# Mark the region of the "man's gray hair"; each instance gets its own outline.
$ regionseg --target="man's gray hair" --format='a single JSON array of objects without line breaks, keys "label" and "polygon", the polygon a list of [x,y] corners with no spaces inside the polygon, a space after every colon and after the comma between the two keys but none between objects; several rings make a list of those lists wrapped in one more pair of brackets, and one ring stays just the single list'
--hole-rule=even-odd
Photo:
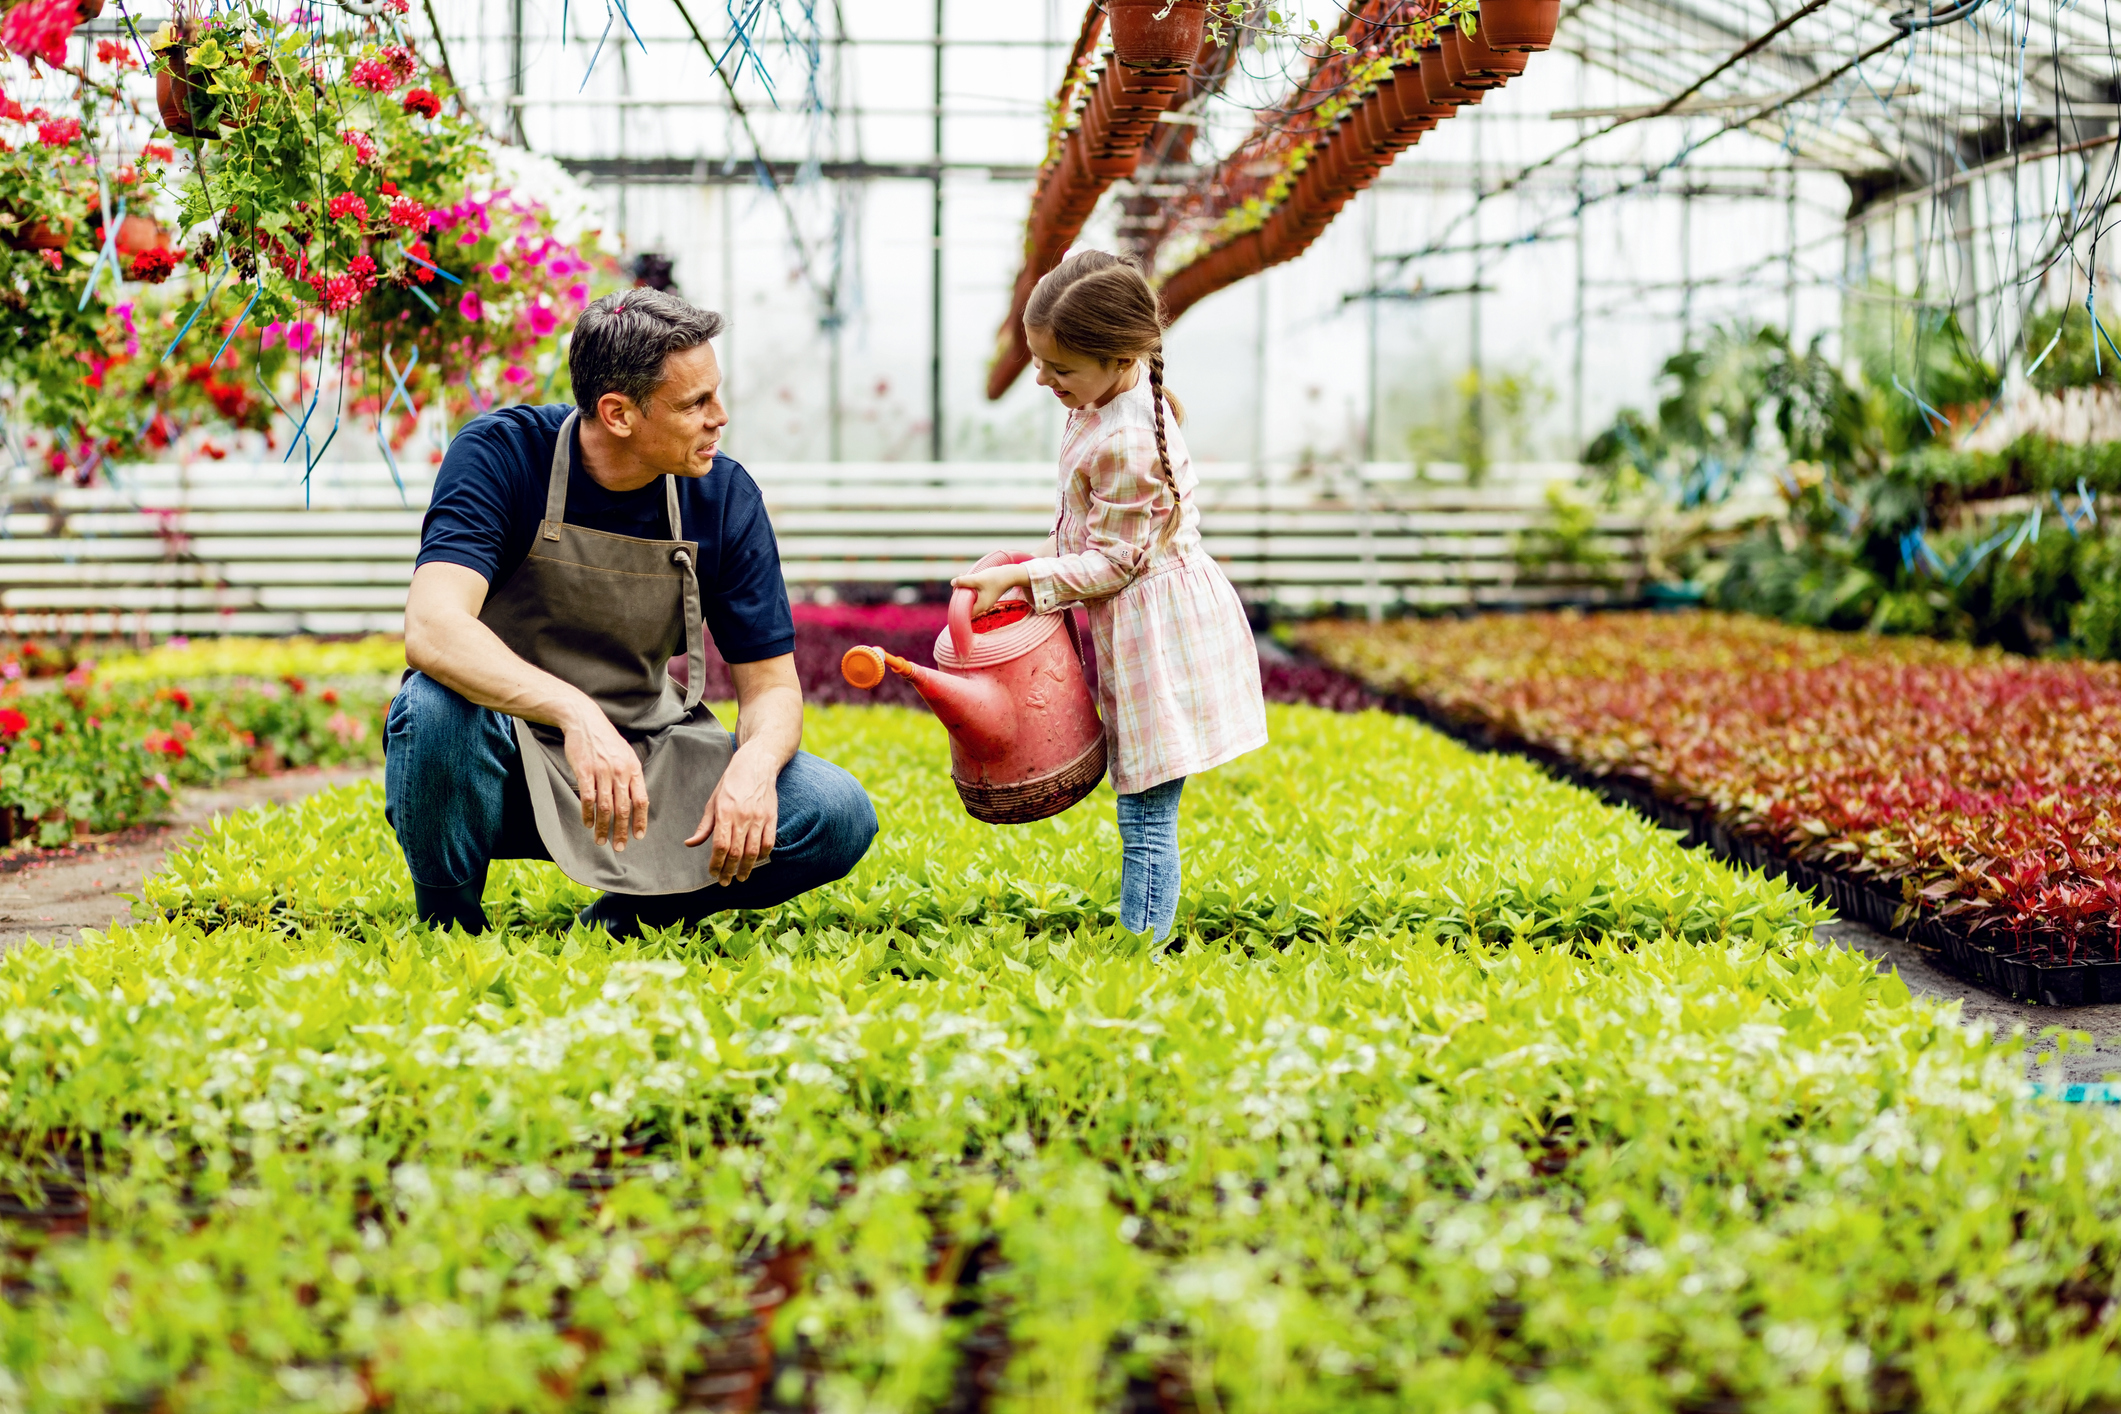
[{"label": "man's gray hair", "polygon": [[703,310],[672,294],[648,288],[636,288],[598,298],[583,311],[574,328],[568,358],[577,407],[591,414],[604,393],[617,392],[643,407],[664,380],[664,363],[669,354],[689,351],[720,335],[725,324],[721,314]]}]

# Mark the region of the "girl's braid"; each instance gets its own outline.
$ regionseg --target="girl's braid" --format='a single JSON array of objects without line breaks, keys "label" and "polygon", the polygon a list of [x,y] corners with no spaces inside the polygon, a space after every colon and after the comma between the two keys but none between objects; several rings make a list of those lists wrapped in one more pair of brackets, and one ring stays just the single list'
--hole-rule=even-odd
[{"label": "girl's braid", "polygon": [[1177,535],[1183,515],[1183,504],[1169,457],[1165,426],[1165,392],[1163,378],[1164,360],[1160,340],[1146,356],[1152,403],[1154,434],[1165,484],[1171,500],[1171,510],[1159,538],[1166,549]]}]

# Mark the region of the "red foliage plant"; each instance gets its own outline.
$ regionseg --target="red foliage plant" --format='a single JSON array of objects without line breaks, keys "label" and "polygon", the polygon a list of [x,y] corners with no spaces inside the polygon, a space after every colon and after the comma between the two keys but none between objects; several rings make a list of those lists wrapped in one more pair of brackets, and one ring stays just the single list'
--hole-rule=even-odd
[{"label": "red foliage plant", "polygon": [[1558,754],[1595,774],[1629,778],[1792,856],[1899,887],[1904,915],[1955,919],[1989,945],[2043,961],[2121,960],[2121,664],[2033,660],[1927,640],[1821,633],[1750,619],[1698,613],[1500,616],[1456,621],[1307,625],[1301,641],[1323,659],[1381,688],[1418,698],[1445,716]]}]

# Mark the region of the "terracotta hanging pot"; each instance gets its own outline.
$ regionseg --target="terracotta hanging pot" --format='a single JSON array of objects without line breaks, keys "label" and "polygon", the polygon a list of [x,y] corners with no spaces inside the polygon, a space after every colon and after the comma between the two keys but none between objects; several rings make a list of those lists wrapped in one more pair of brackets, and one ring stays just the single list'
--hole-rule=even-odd
[{"label": "terracotta hanging pot", "polygon": [[1419,70],[1424,93],[1431,104],[1448,104],[1455,105],[1476,104],[1481,101],[1482,90],[1453,83],[1446,72],[1441,44],[1422,49]]},{"label": "terracotta hanging pot", "polygon": [[19,251],[64,249],[73,228],[72,221],[63,221],[56,227],[40,219],[25,221],[12,217],[13,223],[1,238],[8,247]]},{"label": "terracotta hanging pot", "polygon": [[1207,0],[1106,0],[1107,19],[1111,30],[1114,57],[1129,68],[1151,71],[1178,71],[1190,68],[1197,58],[1205,30]]},{"label": "terracotta hanging pot", "polygon": [[1391,82],[1397,105],[1403,116],[1403,127],[1409,126],[1423,132],[1455,114],[1456,108],[1454,104],[1431,102],[1423,86],[1421,66],[1417,63],[1394,70]]},{"label": "terracotta hanging pot", "polygon": [[1458,46],[1460,54],[1469,71],[1476,73],[1483,73],[1506,80],[1523,74],[1530,57],[1529,52],[1500,50],[1492,47],[1483,31],[1477,31],[1472,36],[1460,35]]},{"label": "terracotta hanging pot", "polygon": [[1442,35],[1441,52],[1446,74],[1453,84],[1464,89],[1486,90],[1502,86],[1504,78],[1472,69],[1467,61],[1464,38],[1454,25]]},{"label": "terracotta hanging pot", "polygon": [[85,22],[100,17],[105,7],[105,0],[76,0],[75,9],[77,22]]},{"label": "terracotta hanging pot", "polygon": [[175,137],[212,138],[218,131],[218,122],[210,118],[201,124],[195,116],[206,100],[202,89],[190,81],[185,47],[179,43],[161,51],[166,65],[156,73],[156,100],[163,126]]},{"label": "terracotta hanging pot", "polygon": [[159,223],[151,217],[128,213],[119,224],[115,245],[120,254],[137,255],[149,250],[169,247],[171,243]]},{"label": "terracotta hanging pot", "polygon": [[1482,0],[1478,13],[1478,25],[1492,48],[1505,51],[1541,52],[1550,47],[1558,21],[1560,0]]}]

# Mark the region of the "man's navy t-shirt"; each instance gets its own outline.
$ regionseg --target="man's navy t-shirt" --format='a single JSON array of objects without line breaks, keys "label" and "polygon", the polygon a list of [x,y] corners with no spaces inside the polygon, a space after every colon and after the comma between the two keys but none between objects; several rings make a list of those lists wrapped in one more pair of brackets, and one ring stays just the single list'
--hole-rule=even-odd
[{"label": "man's navy t-shirt", "polygon": [[[503,585],[526,558],[543,516],[554,450],[571,405],[506,407],[473,419],[450,443],[424,521],[417,565],[439,562],[465,566],[487,578],[491,592]],[[707,476],[677,480],[683,538],[697,542],[703,617],[724,660],[733,663],[755,662],[793,652],[794,630],[775,539],[758,486],[739,463],[718,454]],[[573,525],[637,538],[668,540],[666,494],[660,480],[633,492],[615,493],[601,486],[583,470],[578,435],[571,448],[566,521]]]}]

